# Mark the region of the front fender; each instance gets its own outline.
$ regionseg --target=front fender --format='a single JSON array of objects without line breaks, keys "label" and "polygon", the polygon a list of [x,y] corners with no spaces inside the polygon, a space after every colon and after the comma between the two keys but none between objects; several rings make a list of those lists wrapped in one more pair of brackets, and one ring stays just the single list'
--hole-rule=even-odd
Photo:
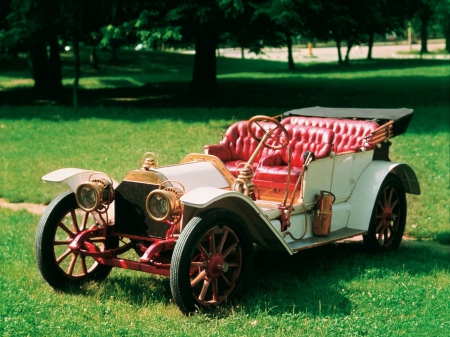
[{"label": "front fender", "polygon": [[351,196],[348,201],[351,206],[351,213],[347,227],[355,229],[367,230],[369,225],[372,212],[376,197],[383,181],[388,174],[392,173],[398,176],[404,187],[405,192],[413,194],[420,194],[420,188],[418,180],[415,173],[409,165],[402,163],[394,163],[386,161],[379,161],[375,160],[362,173],[358,180]]},{"label": "front fender", "polygon": [[268,219],[263,212],[252,200],[240,193],[232,191],[208,187],[203,187],[192,190],[181,197],[183,205],[183,227],[197,214],[207,209],[214,208],[224,208],[232,211],[238,214],[245,221],[251,232],[255,242],[270,250],[283,251],[293,254],[293,252]]},{"label": "front fender", "polygon": [[[42,179],[45,183],[67,184],[74,192],[79,184],[88,180],[90,175],[98,171],[80,169],[78,168],[62,168],[64,169],[59,169],[51,172],[43,176]],[[115,189],[119,184],[114,180],[112,178],[113,186]],[[105,176],[110,177],[106,175],[106,173]]]},{"label": "front fender", "polygon": [[[75,192],[79,184],[83,182],[88,181],[90,176],[94,173],[101,173],[106,177],[111,179],[113,184],[114,190],[118,185],[118,183],[107,175],[103,173],[91,170],[87,170],[76,168],[63,168],[51,172],[43,176],[42,179],[45,183],[66,184]],[[108,220],[110,223],[114,223],[115,217],[115,203],[114,201],[109,205],[108,212]]]}]

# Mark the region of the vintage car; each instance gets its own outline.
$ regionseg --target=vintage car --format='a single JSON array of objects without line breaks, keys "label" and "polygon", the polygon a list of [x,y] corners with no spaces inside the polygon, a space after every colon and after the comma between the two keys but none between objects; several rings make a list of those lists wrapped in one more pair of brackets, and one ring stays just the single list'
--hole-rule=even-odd
[{"label": "vintage car", "polygon": [[116,267],[169,276],[174,303],[186,314],[229,302],[243,290],[252,275],[254,244],[273,250],[293,254],[301,250],[360,235],[369,251],[380,252],[398,249],[404,232],[407,210],[405,193],[420,194],[418,179],[409,165],[389,161],[390,139],[405,132],[414,112],[409,109],[354,109],[313,107],[290,111],[276,117],[259,116],[232,124],[218,144],[205,146],[205,152],[189,154],[177,164],[159,167],[155,153],[145,153],[142,158],[142,166],[130,171],[119,184],[107,174],[83,169],[67,168],[54,171],[41,178],[46,182],[67,184],[71,190],[55,198],[49,205],[38,225],[36,237],[36,254],[39,271],[49,286],[59,290],[91,280],[103,280]]}]

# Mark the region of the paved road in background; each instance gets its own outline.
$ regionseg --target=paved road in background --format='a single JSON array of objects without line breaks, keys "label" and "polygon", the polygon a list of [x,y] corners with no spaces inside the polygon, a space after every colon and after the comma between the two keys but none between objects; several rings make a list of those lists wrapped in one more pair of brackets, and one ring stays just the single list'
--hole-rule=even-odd
[{"label": "paved road in background", "polygon": [[[309,55],[309,51],[306,47],[300,48],[294,48],[293,56],[296,63],[311,62],[338,62],[337,47],[321,47],[312,49],[312,56]],[[398,53],[408,53],[410,50],[415,51],[420,51],[420,44],[415,44],[410,47],[406,44],[374,45],[372,52],[372,58],[420,58],[420,55],[400,54]],[[259,59],[283,61],[287,62],[287,48],[271,49],[265,49],[263,54],[259,55],[252,53],[245,52],[245,59]],[[367,59],[368,46],[352,47],[350,54],[350,60],[361,59]],[[241,53],[240,49],[227,48],[219,50],[220,56],[232,58],[241,58]],[[444,41],[440,40],[428,42],[428,51],[444,50],[445,46]],[[450,55],[423,55],[423,58],[444,59],[450,60]],[[345,58],[346,47],[341,48],[342,57]]]}]

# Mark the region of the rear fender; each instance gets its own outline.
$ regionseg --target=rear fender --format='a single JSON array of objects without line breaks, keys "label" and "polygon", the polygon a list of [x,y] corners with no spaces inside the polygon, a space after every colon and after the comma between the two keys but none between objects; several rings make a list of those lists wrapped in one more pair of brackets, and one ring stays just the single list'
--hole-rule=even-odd
[{"label": "rear fender", "polygon": [[397,175],[403,184],[406,193],[420,195],[420,189],[419,183],[415,173],[409,165],[402,163],[395,163],[384,161],[379,161],[375,160],[362,173],[358,180],[351,196],[348,201],[351,206],[351,213],[347,227],[355,229],[367,230],[369,225],[374,203],[380,187],[386,176],[390,173]]},{"label": "rear fender", "polygon": [[231,191],[208,187],[202,187],[191,191],[182,196],[181,200],[183,204],[183,221],[182,226],[184,227],[188,221],[198,214],[207,209],[216,208],[222,208],[230,210],[236,213],[245,221],[251,232],[255,242],[268,249],[287,252],[292,255],[293,251],[289,247],[262,211],[256,206],[252,200],[240,193]]},{"label": "rear fender", "polygon": [[[63,168],[51,172],[43,176],[42,179],[44,183],[61,184],[66,184],[75,192],[79,184],[83,182],[88,181],[90,176],[94,173],[99,173],[107,178],[111,179],[114,189],[118,186],[118,182],[117,182],[104,173],[91,170],[87,170],[76,168]],[[112,202],[109,207],[108,212],[108,218],[109,222],[114,222],[114,202]]]}]

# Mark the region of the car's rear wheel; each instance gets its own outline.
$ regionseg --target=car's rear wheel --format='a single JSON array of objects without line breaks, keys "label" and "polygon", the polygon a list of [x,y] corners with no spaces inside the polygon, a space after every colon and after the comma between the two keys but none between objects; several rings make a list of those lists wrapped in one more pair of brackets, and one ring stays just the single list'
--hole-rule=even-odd
[{"label": "car's rear wheel", "polygon": [[189,314],[204,308],[213,307],[232,300],[240,293],[247,283],[251,275],[253,266],[253,246],[252,237],[246,224],[235,213],[222,209],[215,209],[201,214],[191,220],[180,235],[173,253],[170,272],[170,285],[174,301],[185,314]]},{"label": "car's rear wheel", "polygon": [[390,173],[383,182],[379,191],[374,205],[370,223],[367,234],[363,236],[364,243],[368,250],[372,252],[379,252],[392,250],[396,250],[401,243],[405,227],[407,210],[407,206],[405,192],[402,184],[398,177]]},{"label": "car's rear wheel", "polygon": [[[81,255],[77,252],[72,251],[69,246],[77,234],[84,230],[89,228],[96,224],[95,220],[90,213],[81,210],[78,206],[73,192],[67,192],[58,196],[51,202],[42,216],[38,225],[35,244],[35,250],[38,268],[42,276],[49,285],[56,289],[63,289],[69,285],[75,285],[83,283],[90,280],[100,281],[106,278],[111,270],[110,266],[102,265],[90,257],[86,257]],[[110,248],[116,248],[118,245],[118,237],[95,237],[87,240],[88,242],[97,246],[100,252]]]}]

